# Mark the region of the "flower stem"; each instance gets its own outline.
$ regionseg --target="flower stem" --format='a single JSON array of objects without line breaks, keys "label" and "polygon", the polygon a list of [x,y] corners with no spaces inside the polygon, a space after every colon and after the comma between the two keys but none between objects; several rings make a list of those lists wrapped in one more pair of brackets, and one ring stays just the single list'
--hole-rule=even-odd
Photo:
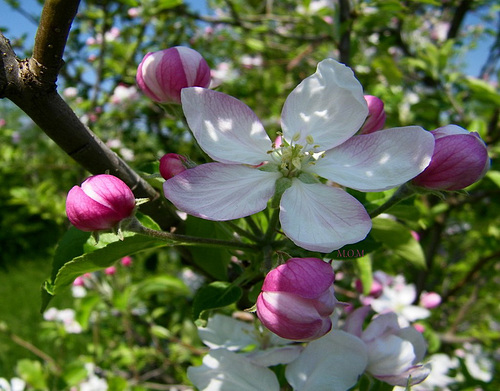
[{"label": "flower stem", "polygon": [[126,228],[127,230],[138,234],[147,236],[168,242],[175,242],[174,245],[198,245],[203,246],[232,248],[249,250],[254,251],[259,251],[259,247],[255,245],[233,241],[215,239],[183,235],[162,231],[153,230],[144,226],[134,217]]},{"label": "flower stem", "polygon": [[384,212],[396,204],[405,199],[415,194],[414,189],[406,183],[399,187],[389,200],[371,212],[369,214],[370,218],[373,218]]},{"label": "flower stem", "polygon": [[273,239],[273,237],[276,233],[276,229],[279,219],[279,208],[275,208],[277,209],[273,209],[273,210],[269,223],[267,230],[262,240],[262,242],[267,244],[268,243]]}]

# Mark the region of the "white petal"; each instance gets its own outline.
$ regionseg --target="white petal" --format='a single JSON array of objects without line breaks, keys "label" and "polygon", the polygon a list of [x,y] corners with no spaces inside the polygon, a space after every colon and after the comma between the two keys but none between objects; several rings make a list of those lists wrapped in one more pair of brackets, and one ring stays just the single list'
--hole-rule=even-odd
[{"label": "white petal", "polygon": [[368,344],[368,364],[367,371],[376,376],[393,376],[404,372],[411,367],[415,357],[413,346],[410,342],[398,337],[394,335],[388,335],[372,341]]},{"label": "white petal", "polygon": [[295,360],[303,350],[303,346],[299,345],[293,345],[289,346],[281,347],[276,347],[264,350],[256,350],[246,354],[246,357],[251,360],[254,364],[267,367],[282,364],[288,364]]},{"label": "white petal", "polygon": [[395,187],[415,177],[427,167],[430,162],[434,147],[434,138],[431,133],[417,126],[404,127],[388,129],[364,135],[354,136],[341,145],[325,153],[324,157],[319,159],[310,170],[322,177],[329,179],[344,186],[362,191],[380,191]]},{"label": "white petal", "polygon": [[357,337],[339,330],[334,330],[325,336],[308,344],[299,357],[287,366],[285,374],[286,378],[295,391],[345,391],[355,385],[359,377],[365,370],[367,363],[367,349],[365,344]]},{"label": "white petal", "polygon": [[297,143],[301,145],[305,145],[306,136],[312,136],[315,144],[319,145],[321,151],[327,150],[342,143],[356,133],[364,122],[368,113],[367,103],[364,98],[362,87],[350,68],[332,59],[326,59],[319,63],[316,73],[303,80],[290,94],[287,98],[282,111],[282,127],[285,140],[289,141],[299,132],[300,137]]},{"label": "white petal", "polygon": [[221,221],[230,220],[254,214],[266,208],[268,200],[274,195],[275,182],[282,174],[267,172],[241,165],[229,165],[218,163],[207,163],[185,171],[166,181],[163,186],[165,195],[178,209],[192,215],[210,220]]},{"label": "white petal", "polygon": [[427,345],[423,335],[412,326],[402,329],[398,332],[398,336],[412,343],[414,349],[415,355],[415,359],[412,364],[416,364],[420,362],[424,359],[427,347]]},{"label": "white petal", "polygon": [[189,367],[187,373],[188,377],[195,386],[201,391],[264,391],[279,391],[279,384],[275,374],[270,369],[253,364],[250,360],[239,354],[234,353],[224,349],[218,349],[212,351],[204,357],[202,365],[197,367]]},{"label": "white petal", "polygon": [[257,344],[258,342],[255,336],[255,328],[250,324],[242,322],[230,317],[219,314],[216,314],[208,320],[207,326],[198,328],[198,334],[203,343],[213,349],[220,348],[224,348],[231,351],[234,351],[243,349],[249,345]]},{"label": "white petal", "polygon": [[295,178],[291,187],[284,192],[280,206],[280,216],[281,226],[286,235],[297,245],[308,250],[328,253],[345,245],[363,240],[371,229],[371,221],[365,209],[357,200],[342,189],[330,187],[323,184],[306,184]]},{"label": "white petal", "polygon": [[409,321],[412,322],[419,319],[424,319],[430,316],[431,312],[427,309],[422,307],[416,306],[405,306],[401,311],[401,315]]},{"label": "white petal", "polygon": [[235,98],[225,94],[211,90],[198,87],[183,88],[181,92],[182,107],[191,131],[202,149],[214,160],[224,163],[239,163],[257,165],[268,159],[267,151],[271,149],[272,143],[263,126],[253,111],[243,103]]}]

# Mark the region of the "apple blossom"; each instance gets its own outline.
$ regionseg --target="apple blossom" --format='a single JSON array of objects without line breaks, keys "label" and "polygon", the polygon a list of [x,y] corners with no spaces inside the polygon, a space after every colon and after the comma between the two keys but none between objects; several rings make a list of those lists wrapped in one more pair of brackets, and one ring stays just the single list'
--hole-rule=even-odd
[{"label": "apple blossom", "polygon": [[410,325],[411,322],[429,317],[430,313],[429,309],[420,306],[412,305],[417,296],[416,288],[414,284],[407,284],[403,276],[399,275],[387,280],[388,284],[383,284],[383,289],[382,294],[377,297],[367,301],[363,301],[363,304],[370,304],[374,311],[381,314],[392,313],[396,314],[400,325],[404,327]]},{"label": "apple blossom", "polygon": [[384,104],[380,98],[370,95],[365,95],[364,97],[367,102],[369,111],[368,116],[361,130],[361,134],[368,134],[380,130],[384,127],[386,118],[386,114],[384,110]]},{"label": "apple blossom", "polygon": [[117,226],[120,221],[129,217],[133,214],[135,206],[135,198],[131,190],[125,183],[115,176],[104,174],[89,177],[79,186],[75,186],[69,191],[66,201],[66,213],[71,223],[77,228],[83,231],[94,231],[111,229]]},{"label": "apple blossom", "polygon": [[247,105],[232,97],[212,90],[194,87],[182,89],[182,107],[190,128],[200,147],[216,162],[204,164],[185,171],[164,183],[165,196],[180,210],[201,218],[218,221],[230,220],[254,214],[266,208],[270,198],[274,195],[279,201],[281,229],[297,245],[312,251],[330,252],[346,244],[358,242],[366,237],[371,228],[371,220],[361,203],[338,186],[328,186],[321,178],[361,191],[379,191],[395,187],[413,178],[426,168],[432,155],[434,140],[430,133],[417,126],[388,129],[370,134],[353,136],[365,122],[368,111],[361,86],[349,68],[332,59],[327,59],[319,63],[316,73],[302,81],[287,98],[282,111],[282,146],[272,149],[272,143],[260,121]]},{"label": "apple blossom", "polygon": [[291,258],[285,263],[270,271],[267,275],[257,300],[257,314],[262,323],[270,330],[282,338],[301,341],[307,341],[317,339],[330,331],[332,324],[330,317],[337,302],[333,290],[334,273],[330,264],[316,258]]},{"label": "apple blossom", "polygon": [[370,324],[363,330],[363,323],[371,308],[366,306],[358,309],[351,313],[346,321],[345,330],[361,339],[365,343],[368,359],[366,371],[378,379],[393,385],[405,386],[408,382],[412,385],[422,382],[430,372],[429,368],[418,364],[423,360],[426,350],[425,341],[420,333],[412,327],[401,328],[398,323],[397,315],[393,313],[388,313],[380,315],[371,320]]},{"label": "apple blossom", "polygon": [[470,132],[456,125],[446,125],[431,132],[435,138],[435,148],[430,165],[419,175],[412,180],[413,184],[427,189],[440,190],[460,190],[476,182],[483,177],[490,166],[490,162],[486,146],[480,137],[476,132]]},{"label": "apple blossom", "polygon": [[204,58],[196,51],[187,47],[178,46],[163,50],[146,54],[139,66],[137,71],[136,80],[138,85],[148,97],[157,102],[165,104],[172,103],[181,104],[181,90],[186,87],[198,86],[207,88],[210,84],[210,69]]}]

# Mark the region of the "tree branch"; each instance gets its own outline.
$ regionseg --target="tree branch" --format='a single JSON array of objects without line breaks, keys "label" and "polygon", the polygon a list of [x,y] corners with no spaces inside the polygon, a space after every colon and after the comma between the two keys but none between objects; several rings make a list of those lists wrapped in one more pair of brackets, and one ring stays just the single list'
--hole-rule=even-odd
[{"label": "tree branch", "polygon": [[79,6],[80,0],[46,0],[45,4],[43,8],[40,23],[36,35],[32,58],[29,59],[29,66],[33,76],[43,84],[55,88],[55,84],[60,69],[64,62],[62,59],[71,25]]}]

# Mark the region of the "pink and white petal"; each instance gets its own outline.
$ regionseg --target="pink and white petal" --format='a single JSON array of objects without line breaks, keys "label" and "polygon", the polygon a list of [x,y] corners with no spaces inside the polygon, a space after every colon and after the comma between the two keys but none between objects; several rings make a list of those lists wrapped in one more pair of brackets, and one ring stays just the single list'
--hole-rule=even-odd
[{"label": "pink and white petal", "polygon": [[364,306],[357,309],[348,316],[345,322],[343,330],[358,337],[361,337],[363,329],[364,320],[368,315],[371,310],[371,306]]},{"label": "pink and white petal", "polygon": [[410,326],[398,331],[397,335],[402,338],[412,343],[415,354],[415,358],[412,364],[416,364],[420,362],[424,359],[427,348],[427,344],[421,332],[417,331],[416,327]]},{"label": "pink and white petal", "polygon": [[259,119],[249,107],[234,97],[215,91],[198,87],[183,88],[181,92],[182,107],[192,133],[202,149],[214,160],[224,163],[257,165],[268,159],[267,151],[271,150],[272,143]]},{"label": "pink and white petal", "polygon": [[412,366],[415,356],[413,346],[410,342],[398,337],[394,335],[387,335],[371,341],[368,345],[368,362],[367,371],[375,376],[390,376],[390,375],[402,373]]},{"label": "pink and white petal", "polygon": [[389,376],[375,376],[380,380],[392,385],[403,387],[406,389],[409,380],[410,387],[411,386],[418,384],[422,382],[428,377],[431,372],[431,365],[417,365],[412,367],[406,371],[397,375]]},{"label": "pink and white petal", "polygon": [[204,358],[201,366],[193,367],[189,367],[187,371],[187,375],[190,381],[201,391],[260,391],[264,390],[273,391],[279,391],[279,383],[274,372],[267,368],[255,364],[243,355],[231,352],[224,349],[211,350]]},{"label": "pink and white petal", "polygon": [[334,330],[325,336],[308,344],[298,358],[287,366],[285,373],[286,378],[295,391],[308,391],[329,390],[340,391],[348,390],[356,384],[360,375],[364,372],[367,364],[367,347],[360,339],[355,336],[340,330]]},{"label": "pink and white petal", "polygon": [[293,179],[292,186],[284,192],[280,205],[280,216],[281,226],[286,235],[297,245],[308,250],[328,253],[347,244],[359,242],[364,239],[371,229],[371,220],[361,203],[342,189],[332,187],[322,184],[306,184],[297,179]]},{"label": "pink and white petal", "polygon": [[165,195],[178,209],[194,216],[210,220],[223,221],[235,219],[256,213],[266,208],[268,200],[273,196],[275,188],[275,182],[282,174],[262,171],[242,165],[228,165],[220,163],[207,163],[185,171],[166,181],[163,186]]},{"label": "pink and white petal", "polygon": [[290,94],[287,98],[282,111],[282,127],[285,140],[289,142],[296,134],[300,134],[300,138],[296,142],[301,145],[305,145],[307,135],[312,136],[315,144],[320,145],[320,151],[328,150],[344,142],[356,133],[363,124],[368,114],[367,102],[364,98],[362,87],[350,68],[332,59],[327,59],[320,62],[315,73],[302,81]]},{"label": "pink and white petal", "polygon": [[324,156],[317,161],[315,165],[309,167],[309,171],[347,187],[363,191],[380,191],[392,188],[406,182],[421,173],[430,163],[434,147],[434,138],[431,133],[418,126],[410,126],[383,130],[369,134],[354,136],[341,145],[326,152]]}]

